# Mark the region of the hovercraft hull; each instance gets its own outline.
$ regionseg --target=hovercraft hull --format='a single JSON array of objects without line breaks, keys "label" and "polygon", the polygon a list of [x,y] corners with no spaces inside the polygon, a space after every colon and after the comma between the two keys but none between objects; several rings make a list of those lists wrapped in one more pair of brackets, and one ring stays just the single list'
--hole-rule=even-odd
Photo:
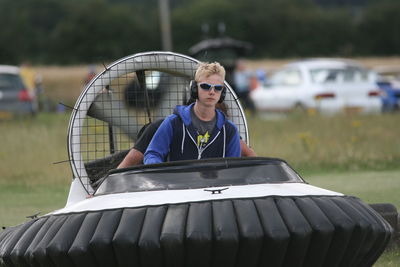
[{"label": "hovercraft hull", "polygon": [[375,262],[386,246],[390,238],[390,227],[375,211],[355,197],[341,196],[269,196],[249,199],[231,199],[105,210],[43,216],[14,228],[8,228],[0,234],[0,260],[2,266],[370,266]]}]

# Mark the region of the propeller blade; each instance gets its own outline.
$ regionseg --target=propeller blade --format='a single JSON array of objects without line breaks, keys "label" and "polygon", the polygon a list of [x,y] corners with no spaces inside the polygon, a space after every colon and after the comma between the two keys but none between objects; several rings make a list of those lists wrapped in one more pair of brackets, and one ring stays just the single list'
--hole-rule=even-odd
[{"label": "propeller blade", "polygon": [[128,111],[125,107],[124,103],[119,100],[114,98],[110,92],[106,92],[98,94],[90,107],[87,114],[91,117],[108,123],[112,126],[116,126],[120,128],[122,132],[128,135],[132,140],[136,140],[136,136],[141,127],[139,123],[137,122],[135,117],[129,115]]}]

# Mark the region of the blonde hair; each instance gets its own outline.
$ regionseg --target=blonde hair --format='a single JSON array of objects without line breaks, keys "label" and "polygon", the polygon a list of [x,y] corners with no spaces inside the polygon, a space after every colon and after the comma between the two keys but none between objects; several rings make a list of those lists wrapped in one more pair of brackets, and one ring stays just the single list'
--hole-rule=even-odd
[{"label": "blonde hair", "polygon": [[209,62],[200,62],[195,73],[195,80],[198,81],[202,77],[208,77],[215,74],[220,76],[224,81],[225,79],[225,75],[226,73],[224,67],[217,62],[207,63]]}]

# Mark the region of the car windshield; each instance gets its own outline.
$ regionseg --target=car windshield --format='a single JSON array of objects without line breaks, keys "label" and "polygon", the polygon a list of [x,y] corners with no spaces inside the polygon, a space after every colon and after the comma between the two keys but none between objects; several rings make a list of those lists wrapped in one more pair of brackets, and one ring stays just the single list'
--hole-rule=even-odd
[{"label": "car windshield", "polygon": [[213,159],[189,161],[172,162],[153,165],[146,165],[122,171],[118,170],[111,172],[99,187],[95,194],[103,194],[157,190],[180,189],[187,189],[241,185],[255,184],[304,182],[300,176],[283,161],[278,159],[260,158],[230,158],[228,159]]},{"label": "car windshield", "polygon": [[352,67],[347,67],[345,68],[315,68],[310,70],[310,74],[312,82],[320,84],[326,83],[355,82],[363,82],[368,80],[368,71],[360,68]]},{"label": "car windshield", "polygon": [[0,89],[3,90],[12,90],[25,88],[20,77],[17,75],[5,73],[0,73]]},{"label": "car windshield", "polygon": [[303,79],[301,73],[298,69],[290,68],[292,69],[287,69],[276,72],[270,79],[270,84],[272,85],[291,86],[295,86],[300,85],[303,81]]}]

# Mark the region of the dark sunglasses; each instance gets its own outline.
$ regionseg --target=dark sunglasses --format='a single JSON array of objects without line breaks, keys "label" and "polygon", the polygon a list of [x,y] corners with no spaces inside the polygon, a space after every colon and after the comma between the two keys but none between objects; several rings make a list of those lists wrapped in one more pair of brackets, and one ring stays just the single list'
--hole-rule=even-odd
[{"label": "dark sunglasses", "polygon": [[199,85],[201,89],[206,90],[211,90],[209,89],[214,88],[215,91],[222,91],[224,89],[224,85],[217,84],[211,85],[213,84],[204,83],[200,83]]}]

